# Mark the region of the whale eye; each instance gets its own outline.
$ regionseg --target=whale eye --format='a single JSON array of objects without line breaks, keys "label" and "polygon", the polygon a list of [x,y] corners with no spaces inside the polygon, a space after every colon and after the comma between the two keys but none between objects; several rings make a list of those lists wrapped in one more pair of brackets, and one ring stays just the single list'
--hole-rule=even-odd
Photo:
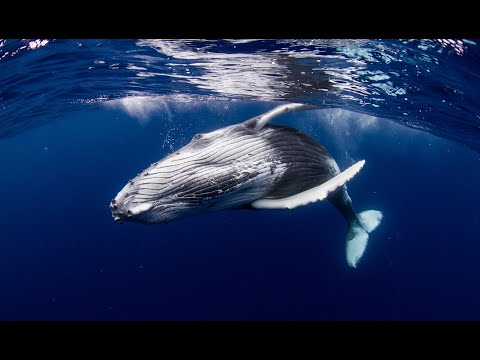
[{"label": "whale eye", "polygon": [[198,140],[202,138],[203,136],[203,134],[197,134],[193,136],[192,140]]}]

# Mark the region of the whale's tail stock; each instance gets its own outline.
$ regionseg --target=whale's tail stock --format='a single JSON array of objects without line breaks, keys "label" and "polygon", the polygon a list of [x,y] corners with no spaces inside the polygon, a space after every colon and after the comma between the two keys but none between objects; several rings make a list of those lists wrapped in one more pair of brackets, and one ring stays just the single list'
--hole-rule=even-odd
[{"label": "whale's tail stock", "polygon": [[375,210],[369,210],[358,213],[354,212],[351,201],[344,185],[356,175],[361,170],[365,163],[365,160],[361,160],[321,185],[291,196],[279,199],[260,199],[251,203],[252,207],[258,209],[291,209],[314,202],[326,199],[331,193],[336,194],[331,199],[340,212],[345,216],[348,226],[347,234],[346,251],[347,262],[350,266],[355,268],[358,262],[363,255],[367,245],[370,233],[374,231],[381,222],[383,216],[382,212]]}]

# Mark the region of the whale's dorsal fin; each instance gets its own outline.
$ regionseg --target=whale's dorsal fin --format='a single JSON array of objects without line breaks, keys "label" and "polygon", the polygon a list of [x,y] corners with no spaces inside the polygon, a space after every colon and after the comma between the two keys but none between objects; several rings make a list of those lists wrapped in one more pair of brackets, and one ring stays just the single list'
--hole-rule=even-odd
[{"label": "whale's dorsal fin", "polygon": [[288,197],[279,199],[259,199],[250,204],[252,207],[258,209],[291,209],[314,202],[324,200],[329,194],[337,189],[353,178],[361,169],[365,165],[365,160],[361,160],[331,179],[320,185],[310,189]]},{"label": "whale's dorsal fin", "polygon": [[280,115],[284,114],[288,112],[293,112],[297,111],[310,110],[322,108],[321,106],[304,104],[300,103],[288,103],[290,104],[281,105],[263,114],[259,115],[244,122],[243,124],[250,127],[255,131],[259,131],[270,121],[274,118]]}]

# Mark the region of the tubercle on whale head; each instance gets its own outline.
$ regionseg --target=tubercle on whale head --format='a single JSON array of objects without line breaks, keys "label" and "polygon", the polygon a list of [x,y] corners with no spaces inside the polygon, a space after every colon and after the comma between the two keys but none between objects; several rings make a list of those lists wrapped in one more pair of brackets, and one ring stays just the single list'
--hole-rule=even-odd
[{"label": "tubercle on whale head", "polygon": [[130,200],[118,199],[118,194],[115,199],[112,199],[110,203],[110,207],[112,214],[113,219],[117,222],[122,223],[125,221],[147,223],[142,219],[142,215],[146,213],[151,210],[155,206],[154,202],[145,202],[137,204],[133,204]]},{"label": "tubercle on whale head", "polygon": [[168,222],[174,212],[169,211],[169,205],[174,204],[177,209],[179,202],[172,198],[175,187],[171,180],[171,173],[178,173],[176,163],[171,161],[175,155],[175,151],[162,159],[151,164],[133,178],[128,180],[124,186],[110,203],[110,208],[113,219],[117,222],[132,222],[145,224],[162,223]]},{"label": "tubercle on whale head", "polygon": [[[125,221],[141,221],[138,217],[141,213],[149,210],[154,205],[152,204],[141,203],[139,204],[134,201],[134,195],[136,191],[135,187],[137,178],[133,179],[129,179],[127,183],[116,196],[115,198],[110,201],[110,209],[113,217],[116,222],[122,223]],[[139,174],[137,177],[141,176]]]}]

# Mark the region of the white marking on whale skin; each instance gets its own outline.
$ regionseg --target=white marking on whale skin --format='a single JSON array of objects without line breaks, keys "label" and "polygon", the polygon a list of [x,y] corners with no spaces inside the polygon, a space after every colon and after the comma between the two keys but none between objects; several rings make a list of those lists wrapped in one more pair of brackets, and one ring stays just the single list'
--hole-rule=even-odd
[{"label": "white marking on whale skin", "polygon": [[134,207],[129,209],[132,215],[138,215],[138,214],[146,212],[153,208],[154,204],[150,202],[144,202],[146,203],[142,203]]},{"label": "white marking on whale skin", "polygon": [[314,202],[324,200],[328,195],[330,193],[343,185],[357,174],[365,164],[365,160],[361,160],[350,167],[338,175],[324,183],[318,186],[300,193],[281,199],[260,199],[253,202],[251,206],[258,209],[291,209]]}]

